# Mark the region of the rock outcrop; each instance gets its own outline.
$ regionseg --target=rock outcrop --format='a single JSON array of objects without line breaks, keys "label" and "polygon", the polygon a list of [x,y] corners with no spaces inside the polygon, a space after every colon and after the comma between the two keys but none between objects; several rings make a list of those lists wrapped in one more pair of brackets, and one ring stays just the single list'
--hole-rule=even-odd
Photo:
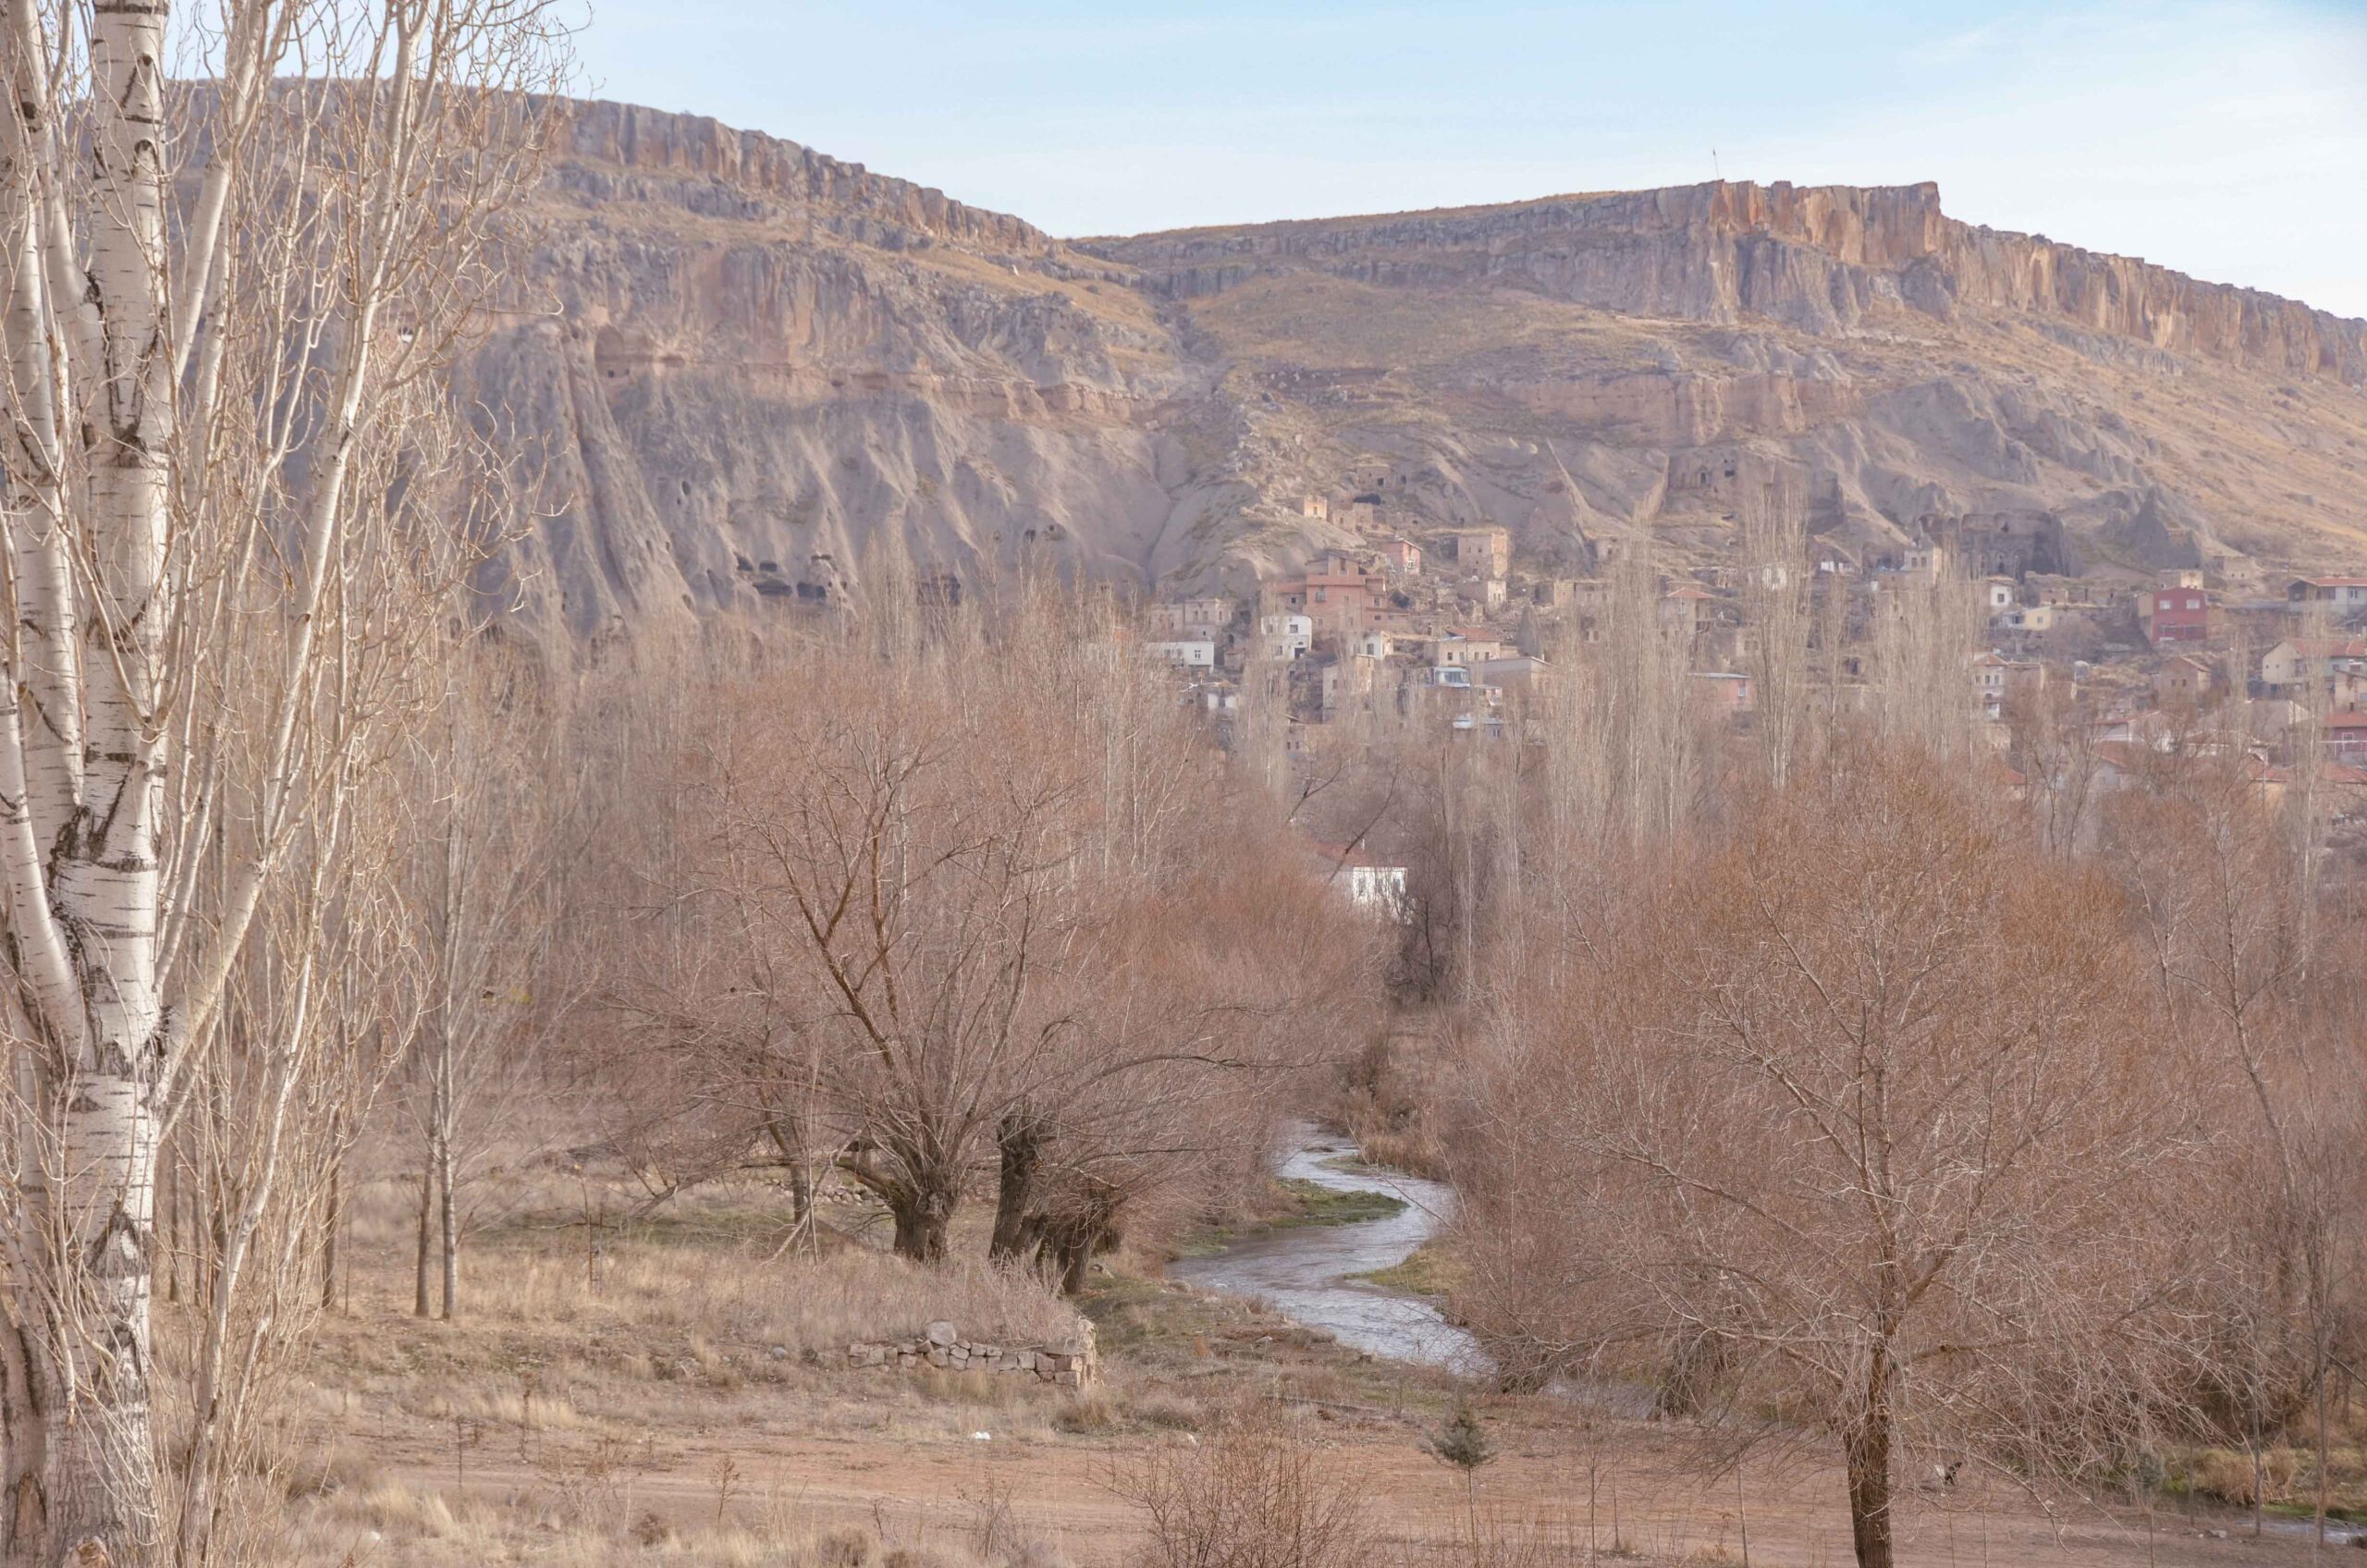
[{"label": "rock outcrop", "polygon": [[1553,299],[1622,312],[1730,324],[1756,314],[1820,335],[1853,328],[1882,302],[1899,302],[1944,318],[1961,303],[2062,320],[2082,329],[2274,374],[2367,385],[2367,321],[2347,320],[2263,292],[2206,283],[2144,262],[1957,222],[1944,215],[1936,184],[1858,189],[1723,181],[1660,190],[1554,198],[1504,206],[1169,233],[1085,243],[1093,251],[1138,266],[1153,289],[1185,298],[1211,293],[1297,264],[1369,282],[1441,287],[1514,285]]},{"label": "rock outcrop", "polygon": [[1033,565],[1140,584],[1240,583],[1348,536],[1299,505],[1304,495],[1380,494],[1367,521],[1394,532],[1492,521],[1541,565],[1609,531],[1653,536],[1675,555],[1716,553],[1754,509],[1790,508],[1840,549],[1863,553],[1980,517],[2043,518],[2077,568],[2135,570],[2211,557],[2355,567],[2367,556],[2367,325],[2127,259],[1956,223],[1930,185],[1870,189],[1728,183],[1478,208],[1073,241],[796,145],[689,116],[578,104],[535,211],[542,236],[512,316],[465,366],[463,394],[500,423],[537,521],[485,579],[524,623],[583,644],[734,608],[767,615],[847,602],[896,562],[963,580]]}]

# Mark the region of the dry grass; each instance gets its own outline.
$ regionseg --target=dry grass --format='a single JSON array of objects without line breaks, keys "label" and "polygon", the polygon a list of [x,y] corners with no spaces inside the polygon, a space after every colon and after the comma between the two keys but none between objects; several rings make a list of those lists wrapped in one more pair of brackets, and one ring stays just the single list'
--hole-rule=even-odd
[{"label": "dry grass", "polygon": [[578,1499],[553,1496],[518,1505],[479,1497],[456,1503],[446,1494],[387,1481],[357,1497],[344,1510],[316,1513],[282,1545],[303,1562],[437,1568],[481,1564],[563,1564],[570,1568],[1065,1568],[1065,1561],[1004,1509],[924,1537],[917,1533],[816,1525],[802,1517],[791,1498],[759,1498],[723,1522],[677,1526],[619,1492],[580,1512]]},{"label": "dry grass", "polygon": [[[868,1247],[832,1239],[823,1254],[791,1243],[785,1231],[785,1200],[770,1188],[752,1182],[690,1194],[636,1219],[621,1196],[589,1197],[547,1180],[537,1200],[470,1243],[464,1256],[463,1326],[526,1329],[555,1341],[626,1330],[646,1341],[679,1341],[679,1353],[708,1370],[733,1348],[826,1355],[857,1340],[914,1337],[938,1317],[952,1321],[966,1336],[1016,1344],[1055,1344],[1074,1333],[1076,1314],[1032,1276],[995,1269],[973,1255],[927,1269]],[[379,1256],[401,1256],[411,1193],[388,1182],[373,1187],[357,1211],[356,1243]],[[377,1280],[399,1296],[405,1280]]]}]

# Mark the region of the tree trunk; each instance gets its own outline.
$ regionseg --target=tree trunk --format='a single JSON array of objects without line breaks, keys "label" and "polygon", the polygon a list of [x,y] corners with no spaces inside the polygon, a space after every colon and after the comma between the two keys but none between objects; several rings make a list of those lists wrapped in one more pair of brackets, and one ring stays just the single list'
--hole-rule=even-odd
[{"label": "tree trunk", "polygon": [[1039,1222],[1032,1212],[1036,1179],[1041,1165],[1043,1138],[1040,1124],[1028,1116],[1013,1115],[1004,1118],[998,1132],[999,1174],[997,1212],[989,1247],[989,1258],[999,1263],[1013,1263],[1025,1256],[1035,1243]]},{"label": "tree trunk", "polygon": [[166,1298],[168,1303],[177,1303],[181,1299],[179,1254],[182,1242],[180,1226],[181,1180],[174,1162],[167,1160],[159,1163],[159,1202],[164,1214],[163,1255],[166,1261]]},{"label": "tree trunk", "polygon": [[164,657],[171,607],[165,571],[174,424],[163,261],[166,251],[164,101],[166,6],[99,5],[90,18],[92,191],[85,303],[98,325],[105,375],[83,421],[92,535],[84,569],[101,585],[83,674],[86,771],[67,817],[43,825],[55,834],[48,908],[62,934],[77,1009],[50,1008],[45,1021],[57,1072],[42,1084],[55,1145],[31,1153],[19,1242],[34,1273],[19,1301],[48,1318],[29,1342],[47,1476],[13,1548],[20,1558],[122,1568],[144,1561],[157,1535],[150,1338],[159,1136],[154,1100],[168,1040],[157,974],[162,887],[159,836],[170,726],[159,722],[153,680]]},{"label": "tree trunk", "polygon": [[83,1381],[71,1394],[53,1389],[42,1410],[49,1473],[43,1488],[46,1527],[40,1560],[50,1564],[86,1562],[125,1565],[144,1562],[157,1533],[150,1377],[154,1129],[135,1079],[84,1072],[72,1080],[62,1143],[66,1256],[49,1259],[80,1320],[54,1328],[49,1360],[80,1368]]},{"label": "tree trunk", "polygon": [[417,1216],[414,1317],[423,1318],[431,1317],[431,1242],[435,1183],[434,1164],[432,1159],[423,1167]]},{"label": "tree trunk", "polygon": [[1063,1294],[1072,1297],[1081,1294],[1087,1286],[1089,1264],[1095,1249],[1092,1238],[1088,1236],[1081,1239],[1073,1238],[1064,1243],[1061,1251],[1061,1290]]},{"label": "tree trunk", "polygon": [[321,1250],[322,1292],[321,1305],[325,1312],[335,1311],[337,1304],[336,1288],[343,1200],[342,1178],[343,1158],[338,1156],[332,1163],[329,1173]]},{"label": "tree trunk", "polygon": [[914,1261],[933,1265],[942,1262],[947,1256],[948,1231],[953,1207],[950,1197],[931,1189],[906,1194],[889,1203],[894,1224],[893,1248],[897,1255]]},{"label": "tree trunk", "polygon": [[2313,1548],[2323,1547],[2326,1541],[2328,1509],[2329,1436],[2327,1403],[2327,1359],[2322,1349],[2315,1384],[2314,1526]]},{"label": "tree trunk", "polygon": [[792,1226],[802,1230],[812,1218],[815,1191],[815,1182],[809,1166],[802,1161],[792,1161],[789,1167],[792,1208]]},{"label": "tree trunk", "polygon": [[763,1126],[789,1176],[792,1204],[792,1225],[802,1231],[811,1217],[816,1184],[812,1161],[807,1157],[805,1138],[783,1118],[768,1111]]},{"label": "tree trunk", "polygon": [[454,1170],[449,1140],[439,1141],[438,1168],[442,1315],[447,1322],[454,1320],[457,1314],[459,1236],[454,1194]]},{"label": "tree trunk", "polygon": [[1893,1568],[1893,1524],[1891,1509],[1891,1458],[1890,1365],[1887,1347],[1878,1346],[1872,1353],[1862,1405],[1844,1439],[1854,1549],[1859,1568]]}]

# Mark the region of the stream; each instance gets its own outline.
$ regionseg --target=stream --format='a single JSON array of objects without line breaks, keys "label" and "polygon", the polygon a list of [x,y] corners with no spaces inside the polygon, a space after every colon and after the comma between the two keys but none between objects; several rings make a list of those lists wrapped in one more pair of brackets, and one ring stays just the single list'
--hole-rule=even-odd
[{"label": "stream", "polygon": [[1253,1233],[1216,1253],[1171,1264],[1169,1275],[1201,1287],[1264,1300],[1296,1323],[1328,1331],[1342,1344],[1384,1357],[1474,1375],[1487,1370],[1487,1360],[1468,1333],[1446,1322],[1432,1301],[1389,1291],[1348,1277],[1392,1268],[1410,1256],[1450,1214],[1453,1197],[1445,1184],[1375,1169],[1341,1170],[1330,1162],[1356,1158],[1355,1144],[1303,1123],[1294,1137],[1295,1150],[1278,1167],[1277,1175],[1338,1191],[1380,1193],[1401,1198],[1407,1207],[1394,1215],[1343,1225],[1307,1225]]}]

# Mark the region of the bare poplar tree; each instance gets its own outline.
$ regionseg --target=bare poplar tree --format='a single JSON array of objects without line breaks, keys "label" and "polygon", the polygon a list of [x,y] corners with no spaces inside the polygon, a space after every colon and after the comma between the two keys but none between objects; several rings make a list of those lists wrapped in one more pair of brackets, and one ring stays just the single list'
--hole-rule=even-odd
[{"label": "bare poplar tree", "polygon": [[439,369],[493,282],[485,241],[531,166],[533,107],[498,89],[549,85],[552,33],[533,0],[389,0],[381,5],[233,0],[194,30],[207,86],[179,90],[168,79],[172,6],[8,4],[0,23],[11,111],[0,140],[0,240],[6,247],[7,692],[0,706],[0,823],[15,1090],[6,1214],[5,1387],[8,1550],[18,1562],[146,1562],[158,1540],[150,1314],[158,1147],[199,1083],[260,911],[344,771],[358,728],[342,681],[374,658],[397,658],[411,628],[377,611],[451,567],[432,545],[465,514],[443,482],[469,459],[420,432],[446,418]]},{"label": "bare poplar tree", "polygon": [[2012,735],[2012,756],[2026,778],[2026,798],[2042,847],[2051,854],[2067,861],[2092,845],[2097,828],[2103,758],[2099,751],[2099,725],[2089,704],[2066,684],[2056,683],[2009,702],[2005,715]]},{"label": "bare poplar tree", "polygon": [[1979,603],[1974,588],[1952,557],[1936,558],[1931,574],[1902,573],[1883,582],[1875,607],[1872,646],[1876,726],[1882,733],[1910,739],[1952,766],[1964,766],[1975,753],[1980,702],[1968,661],[1979,650]]},{"label": "bare poplar tree", "polygon": [[1813,707],[1808,679],[1810,638],[1809,565],[1804,524],[1805,498],[1796,493],[1797,479],[1765,482],[1761,497],[1746,510],[1743,521],[1744,619],[1750,648],[1744,663],[1754,687],[1754,734],[1771,782],[1779,790],[1787,785],[1809,743]]},{"label": "bare poplar tree", "polygon": [[339,1162],[395,1059],[406,988],[381,981],[413,962],[393,860],[399,836],[387,830],[406,804],[382,755],[357,754],[353,786],[327,796],[328,810],[290,854],[290,873],[274,887],[227,991],[220,1036],[171,1140],[177,1202],[187,1206],[189,1386],[166,1391],[176,1451],[186,1456],[166,1489],[175,1562],[190,1565],[216,1560],[225,1545],[276,1527],[283,1494],[256,1484],[270,1477],[259,1434],[297,1361],[292,1354],[323,1305],[313,1271],[313,1242],[333,1198]]},{"label": "bare poplar tree", "polygon": [[411,1075],[411,1109],[422,1152],[415,1313],[425,1317],[435,1294],[447,1322],[460,1311],[460,1252],[467,1217],[462,1194],[501,1138],[517,1133],[517,1115],[540,1083],[543,1043],[564,1011],[553,944],[557,902],[579,828],[579,795],[566,755],[566,729],[548,682],[518,652],[482,637],[451,652],[440,696],[416,733],[407,759],[415,794],[406,897],[417,952],[415,1034],[407,1043]]}]

